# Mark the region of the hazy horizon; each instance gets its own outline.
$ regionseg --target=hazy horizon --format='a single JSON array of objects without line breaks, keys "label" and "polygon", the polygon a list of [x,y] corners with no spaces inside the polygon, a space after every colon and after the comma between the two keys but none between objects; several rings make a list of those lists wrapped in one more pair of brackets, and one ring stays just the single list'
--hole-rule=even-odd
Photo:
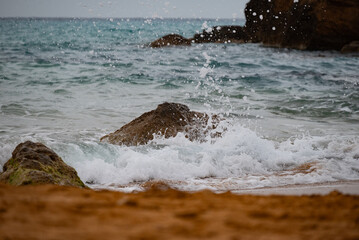
[{"label": "hazy horizon", "polygon": [[172,18],[227,19],[244,19],[244,8],[248,0],[227,0],[227,2],[210,0],[206,1],[198,1],[184,0],[180,1],[170,0],[138,0],[134,1],[126,0],[118,1],[74,0],[65,0],[61,1],[55,0],[0,0],[0,17],[5,18],[95,18]]}]

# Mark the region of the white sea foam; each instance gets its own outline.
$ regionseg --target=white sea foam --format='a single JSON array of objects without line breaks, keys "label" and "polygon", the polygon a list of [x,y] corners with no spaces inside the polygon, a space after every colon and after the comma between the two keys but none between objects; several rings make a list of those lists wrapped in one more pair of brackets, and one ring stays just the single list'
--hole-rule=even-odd
[{"label": "white sea foam", "polygon": [[[173,138],[167,139],[156,137],[149,145],[134,147],[119,146],[91,141],[76,143],[51,143],[47,144],[61,155],[66,161],[75,168],[83,181],[94,184],[94,188],[109,188],[124,191],[141,190],[141,184],[146,181],[155,180],[166,181],[174,187],[185,190],[194,191],[206,188],[218,191],[234,190],[270,186],[278,186],[290,184],[311,183],[341,180],[359,179],[359,149],[358,138],[315,137],[305,136],[294,138],[279,142],[261,137],[255,132],[237,123],[225,123],[221,126],[227,130],[223,137],[204,142],[190,142],[182,133]],[[311,164],[309,168],[304,171],[296,171],[295,169],[304,164]]]},{"label": "white sea foam", "polygon": [[[38,133],[32,136],[27,136],[20,138],[10,138],[6,144],[2,143],[0,147],[1,157],[0,163],[3,165],[18,142],[29,140],[43,142],[55,151],[70,165],[76,169],[81,179],[96,188],[108,188],[126,191],[141,190],[141,184],[146,181],[155,180],[167,181],[172,186],[180,189],[192,191],[207,189],[222,191],[264,187],[270,187],[291,184],[300,184],[359,179],[359,137],[319,136],[312,136],[306,135],[290,138],[284,141],[278,141],[264,137],[235,121],[223,121],[215,131],[226,129],[222,137],[214,139],[207,137],[208,142],[190,142],[182,133],[173,138],[165,139],[157,136],[149,145],[133,147],[119,146],[99,142],[96,139],[72,142],[54,140],[51,135]],[[297,169],[307,163],[309,168],[297,172]]]}]

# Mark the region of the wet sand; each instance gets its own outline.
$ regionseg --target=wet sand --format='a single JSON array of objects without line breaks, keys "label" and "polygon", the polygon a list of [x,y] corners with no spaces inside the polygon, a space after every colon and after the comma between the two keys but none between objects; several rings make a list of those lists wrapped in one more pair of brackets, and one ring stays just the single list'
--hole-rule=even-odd
[{"label": "wet sand", "polygon": [[144,192],[130,194],[110,191],[98,191],[49,185],[16,187],[0,184],[0,239],[359,239],[359,195],[345,195],[335,191],[325,195],[284,196],[238,195],[229,193],[217,194],[207,191],[188,193],[173,190],[160,183],[156,183]]},{"label": "wet sand", "polygon": [[297,195],[295,196],[317,194],[324,195],[328,194],[333,191],[339,191],[340,193],[354,195],[359,195],[359,181],[355,180],[356,181],[341,181],[321,183],[311,184],[304,184],[290,185],[279,187],[271,187],[251,189],[244,189],[232,192],[239,194],[244,194],[265,195],[274,195],[272,194],[281,195]]}]

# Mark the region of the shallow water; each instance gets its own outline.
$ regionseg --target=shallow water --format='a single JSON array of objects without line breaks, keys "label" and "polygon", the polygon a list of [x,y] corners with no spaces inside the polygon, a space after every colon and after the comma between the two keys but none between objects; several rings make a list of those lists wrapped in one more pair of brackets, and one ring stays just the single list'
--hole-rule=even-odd
[{"label": "shallow water", "polygon": [[[220,20],[100,19],[0,19],[0,167],[4,164],[17,144],[25,140],[40,141],[56,151],[65,161],[76,169],[81,179],[96,187],[112,188],[124,191],[140,189],[142,183],[151,180],[162,180],[180,189],[195,190],[206,188],[221,191],[301,183],[312,183],[343,180],[359,180],[359,57],[354,55],[343,55],[337,52],[306,52],[286,49],[266,48],[258,44],[199,44],[188,47],[153,49],[146,47],[148,43],[163,35],[174,32],[189,37],[205,26],[236,24],[243,24],[244,21]],[[228,129],[223,137],[203,143],[189,141],[180,134],[171,139],[157,138],[147,146],[131,147],[116,146],[98,142],[100,137],[115,130],[136,117],[166,101],[186,104],[193,110],[219,114],[226,119],[220,127]]]}]

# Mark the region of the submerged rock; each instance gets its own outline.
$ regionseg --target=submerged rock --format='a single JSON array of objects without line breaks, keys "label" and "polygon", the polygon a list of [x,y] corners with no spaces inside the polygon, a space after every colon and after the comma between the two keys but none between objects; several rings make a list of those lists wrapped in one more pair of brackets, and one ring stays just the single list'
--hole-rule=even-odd
[{"label": "submerged rock", "polygon": [[74,186],[83,188],[86,187],[83,182],[79,178],[75,169],[69,166],[53,151],[41,143],[35,143],[27,140],[26,142],[19,144],[12,153],[12,157],[7,161],[3,167],[3,173],[0,174],[0,182],[5,182],[14,185],[45,184],[52,184]]},{"label": "submerged rock", "polygon": [[176,34],[170,34],[165,36],[164,36],[155,41],[151,43],[150,42],[150,47],[155,48],[165,47],[183,45],[190,46],[192,40],[190,39],[184,38],[183,36]]},{"label": "submerged rock", "polygon": [[185,105],[177,103],[166,103],[161,104],[154,110],[145,113],[122,127],[118,130],[101,138],[101,141],[105,141],[112,144],[121,145],[133,146],[146,144],[154,138],[154,134],[166,137],[164,138],[175,137],[179,132],[183,132],[188,139],[192,141],[195,140],[204,141],[204,139],[211,129],[215,129],[220,121],[217,116],[213,116],[210,118],[207,114],[198,112],[192,111]]}]

